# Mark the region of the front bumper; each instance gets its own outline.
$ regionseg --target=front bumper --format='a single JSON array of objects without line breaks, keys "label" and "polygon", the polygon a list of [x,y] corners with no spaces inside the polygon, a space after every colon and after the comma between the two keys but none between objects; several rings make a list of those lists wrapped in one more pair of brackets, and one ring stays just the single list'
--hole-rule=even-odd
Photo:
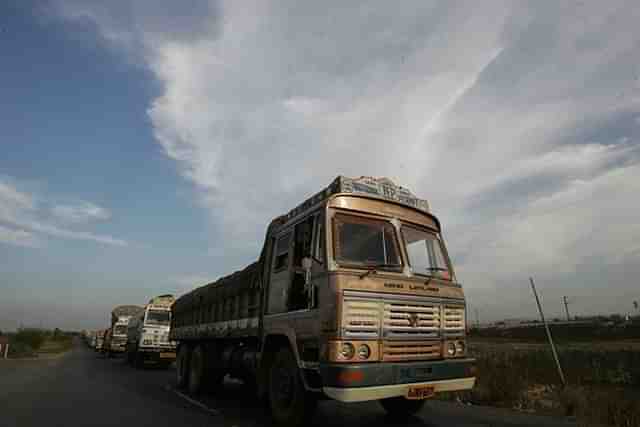
[{"label": "front bumper", "polygon": [[111,351],[114,352],[124,352],[125,350],[125,344],[123,343],[121,344],[112,344],[111,347]]},{"label": "front bumper", "polygon": [[176,348],[148,348],[142,347],[138,349],[144,361],[157,362],[164,362],[169,363],[175,361],[176,357]]},{"label": "front bumper", "polygon": [[333,399],[345,402],[353,402],[373,400],[406,395],[409,387],[424,386],[432,386],[435,392],[465,390],[473,388],[475,381],[475,359],[467,358],[465,359],[454,359],[426,362],[358,364],[326,364],[320,368],[324,393]]}]

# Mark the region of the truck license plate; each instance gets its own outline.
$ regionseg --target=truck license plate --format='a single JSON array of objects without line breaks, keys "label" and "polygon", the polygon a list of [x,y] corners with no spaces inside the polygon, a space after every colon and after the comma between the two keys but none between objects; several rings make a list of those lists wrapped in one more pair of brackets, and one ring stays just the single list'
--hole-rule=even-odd
[{"label": "truck license plate", "polygon": [[409,387],[406,398],[412,400],[417,400],[429,398],[435,395],[435,390],[433,386],[417,386],[415,387]]},{"label": "truck license plate", "polygon": [[176,357],[176,353],[174,352],[161,352],[159,356],[161,358],[174,358]]}]

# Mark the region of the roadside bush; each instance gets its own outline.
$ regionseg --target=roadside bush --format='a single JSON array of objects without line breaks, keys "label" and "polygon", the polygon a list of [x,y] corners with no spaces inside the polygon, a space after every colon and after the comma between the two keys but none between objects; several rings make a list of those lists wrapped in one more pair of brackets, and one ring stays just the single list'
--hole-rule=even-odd
[{"label": "roadside bush", "polygon": [[625,427],[633,427],[640,426],[640,407],[637,403],[640,399],[638,391],[619,387],[598,387],[594,386],[582,387],[570,386],[558,393],[558,402],[568,415],[575,415],[580,422],[580,426],[598,426],[607,425]]},{"label": "roadside bush", "polygon": [[14,342],[9,345],[8,357],[11,358],[34,357],[37,355],[34,349],[29,345],[25,343],[21,342]]},{"label": "roadside bush", "polygon": [[470,348],[477,361],[478,370],[476,387],[471,391],[455,394],[448,394],[441,398],[461,400],[479,404],[508,407],[526,410],[533,410],[551,414],[576,416],[580,425],[640,426],[640,356],[640,352],[628,350],[596,350],[585,348],[559,348],[559,357],[569,386],[562,389],[551,353],[547,348],[516,349],[503,346],[498,349],[484,346]]},{"label": "roadside bush", "polygon": [[21,329],[13,336],[12,343],[17,344],[24,344],[37,351],[41,347],[45,340],[47,335],[45,331],[38,329]]}]

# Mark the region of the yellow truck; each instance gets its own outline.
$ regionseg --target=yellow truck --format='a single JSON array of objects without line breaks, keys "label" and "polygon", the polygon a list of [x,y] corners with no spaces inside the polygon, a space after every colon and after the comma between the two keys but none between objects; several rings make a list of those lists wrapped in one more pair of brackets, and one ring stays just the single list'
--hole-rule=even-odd
[{"label": "yellow truck", "polygon": [[432,213],[427,202],[385,178],[360,177],[355,179],[339,176],[328,186],[287,213],[274,219],[267,228],[263,247],[258,260],[244,269],[200,287],[180,297],[173,305],[170,338],[178,342],[177,383],[193,393],[221,385],[225,374],[255,385],[258,396],[266,399],[277,425],[302,425],[312,414],[318,400],[329,398],[344,402],[378,401],[388,413],[403,416],[417,412],[428,398],[439,392],[471,389],[475,381],[475,361],[467,355],[465,301],[462,286],[457,280],[442,234],[440,222]]}]

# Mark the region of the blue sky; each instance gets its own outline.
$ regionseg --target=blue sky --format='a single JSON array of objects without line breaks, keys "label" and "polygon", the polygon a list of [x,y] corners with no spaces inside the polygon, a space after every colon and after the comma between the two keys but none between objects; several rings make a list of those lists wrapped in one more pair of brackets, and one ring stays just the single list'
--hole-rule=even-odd
[{"label": "blue sky", "polygon": [[[86,314],[92,306],[103,310],[108,303],[143,302],[151,293],[176,289],[175,277],[207,266],[207,232],[210,228],[203,211],[194,205],[192,190],[176,172],[176,168],[154,141],[146,107],[158,89],[154,78],[144,69],[124,61],[122,56],[106,45],[93,26],[86,23],[68,23],[21,2],[18,6],[3,5],[1,50],[5,59],[0,70],[4,102],[0,104],[0,142],[3,154],[0,158],[0,175],[5,183],[36,200],[38,221],[73,231],[86,231],[125,240],[126,246],[101,244],[88,239],[70,239],[39,232],[36,247],[11,244],[0,244],[0,281],[1,303],[0,325],[13,325],[15,316],[28,325],[31,318],[26,308],[39,304],[46,308],[51,304],[68,308],[65,300],[74,299],[79,311]],[[62,206],[82,207],[86,202],[107,210],[109,217],[68,222],[55,217],[51,210]],[[99,319],[92,314],[86,322],[95,325]],[[176,270],[172,265],[177,256],[182,259]],[[73,320],[82,321],[82,314]]]},{"label": "blue sky", "polygon": [[444,225],[449,247],[472,306],[479,308],[483,320],[535,315],[526,281],[530,275],[537,277],[552,316],[562,314],[561,296],[572,295],[576,313],[627,312],[638,295],[639,256],[640,110],[640,11],[632,1],[555,6],[533,2],[487,2],[481,10],[466,2],[415,1],[397,7],[386,2],[348,5],[330,3],[194,1],[188,8],[170,1],[51,0],[0,5],[0,95],[0,261],[0,329],[41,322],[60,327],[100,327],[106,322],[111,305],[144,302],[152,295],[172,291],[178,294],[254,260],[267,222],[342,174],[386,176],[428,199]]}]

